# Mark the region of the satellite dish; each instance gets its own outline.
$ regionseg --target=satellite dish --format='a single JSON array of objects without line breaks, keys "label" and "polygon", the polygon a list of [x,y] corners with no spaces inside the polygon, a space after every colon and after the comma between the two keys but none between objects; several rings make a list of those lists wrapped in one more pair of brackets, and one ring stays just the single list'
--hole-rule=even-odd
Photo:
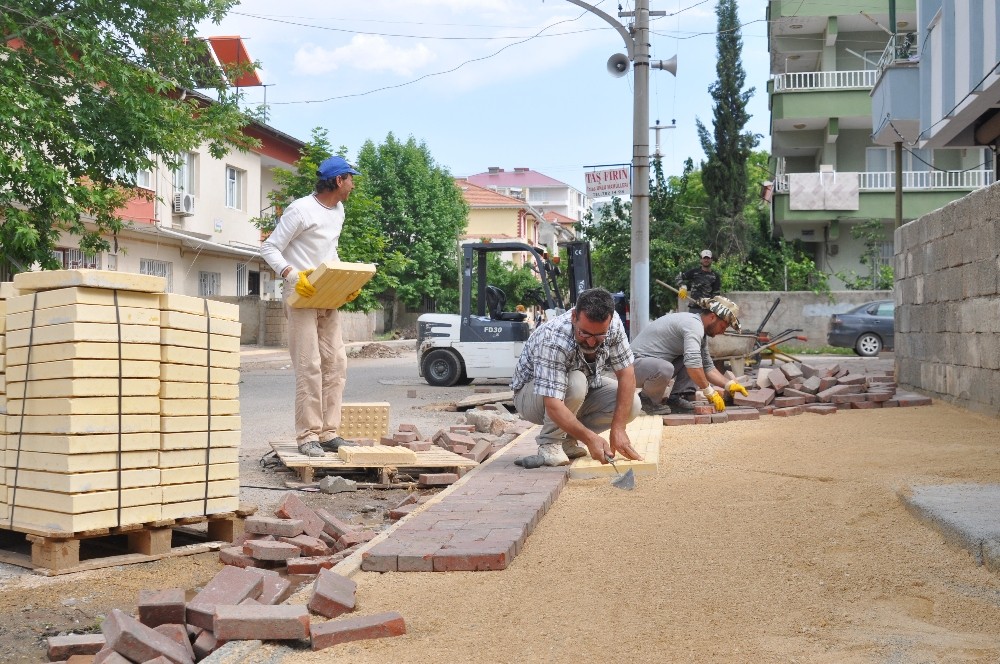
[{"label": "satellite dish", "polygon": [[607,69],[610,74],[617,78],[624,76],[629,72],[631,66],[628,57],[625,55],[620,53],[616,53],[609,58],[607,62]]}]

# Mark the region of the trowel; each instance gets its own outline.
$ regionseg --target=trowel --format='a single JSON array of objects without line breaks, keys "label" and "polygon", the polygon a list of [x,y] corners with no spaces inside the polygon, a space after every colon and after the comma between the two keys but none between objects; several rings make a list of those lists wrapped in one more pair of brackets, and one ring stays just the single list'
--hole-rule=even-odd
[{"label": "trowel", "polygon": [[611,481],[611,485],[624,490],[632,490],[636,487],[635,479],[635,475],[632,468],[629,468],[623,475],[618,469],[611,455],[606,456],[608,462],[611,464],[618,476]]}]

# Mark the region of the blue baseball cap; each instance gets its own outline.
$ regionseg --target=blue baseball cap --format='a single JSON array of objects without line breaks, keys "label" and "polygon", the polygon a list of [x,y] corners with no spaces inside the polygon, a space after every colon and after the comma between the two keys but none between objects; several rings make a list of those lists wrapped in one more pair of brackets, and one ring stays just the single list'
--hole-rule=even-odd
[{"label": "blue baseball cap", "polygon": [[331,179],[344,174],[360,175],[360,172],[357,170],[342,157],[338,156],[331,156],[324,160],[320,165],[317,171],[317,177],[324,180]]}]

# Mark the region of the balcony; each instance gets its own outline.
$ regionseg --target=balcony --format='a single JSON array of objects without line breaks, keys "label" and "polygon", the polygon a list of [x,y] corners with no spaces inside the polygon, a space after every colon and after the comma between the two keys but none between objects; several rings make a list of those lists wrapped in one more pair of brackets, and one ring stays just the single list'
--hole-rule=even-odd
[{"label": "balcony", "polygon": [[780,74],[773,77],[773,92],[778,93],[802,91],[864,90],[869,90],[875,85],[877,72],[873,70],[854,70],[846,71],[802,72]]},{"label": "balcony", "polygon": [[[903,191],[960,190],[974,190],[988,186],[994,182],[994,173],[990,170],[970,170],[966,171],[903,171]],[[857,173],[860,191],[895,191],[895,172],[861,172]],[[774,193],[789,193],[788,174],[776,176],[774,183]]]}]

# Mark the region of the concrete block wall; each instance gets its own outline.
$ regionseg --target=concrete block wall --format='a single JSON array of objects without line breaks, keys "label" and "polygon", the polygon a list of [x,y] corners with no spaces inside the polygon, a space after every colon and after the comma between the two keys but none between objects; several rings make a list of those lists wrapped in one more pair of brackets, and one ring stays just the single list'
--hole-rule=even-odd
[{"label": "concrete block wall", "polygon": [[1000,415],[1000,184],[974,192],[895,230],[896,326],[896,375],[899,383],[923,393],[975,411],[995,416]]}]

